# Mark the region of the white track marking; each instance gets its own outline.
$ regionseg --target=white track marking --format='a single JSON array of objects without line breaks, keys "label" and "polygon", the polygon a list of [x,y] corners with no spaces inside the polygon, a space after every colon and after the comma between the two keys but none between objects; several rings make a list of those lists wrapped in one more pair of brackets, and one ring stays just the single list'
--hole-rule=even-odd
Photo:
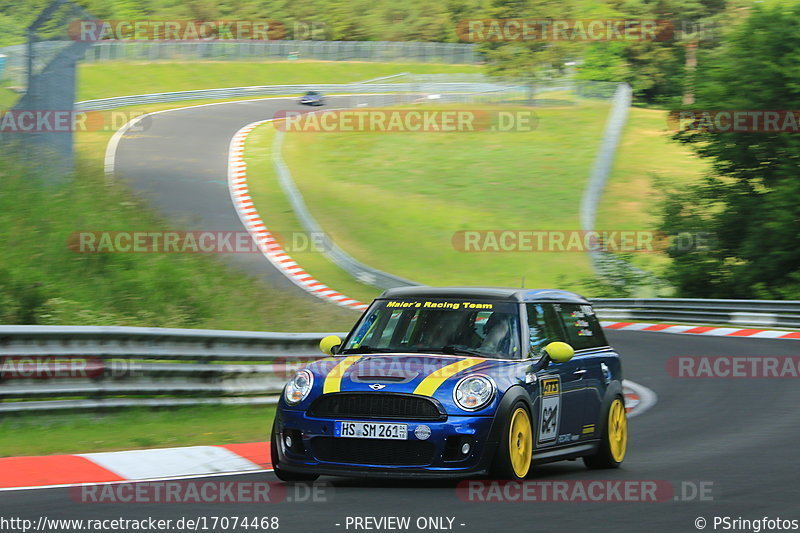
[{"label": "white track marking", "polygon": [[150,117],[160,114],[188,109],[205,107],[228,104],[243,103],[267,100],[281,100],[288,99],[292,100],[297,99],[294,97],[267,97],[233,101],[206,103],[167,109],[152,112],[141,115],[132,119],[115,132],[108,144],[106,149],[104,169],[107,177],[113,177],[115,170],[116,154],[118,147],[120,141],[130,128],[146,117]]},{"label": "white track marking", "polygon": [[204,475],[225,472],[243,472],[261,470],[260,466],[227,449],[213,446],[193,446],[189,447],[80,454],[78,456],[83,457],[123,478],[130,480],[150,479],[156,477],[170,477],[190,475]]},{"label": "white track marking", "polygon": [[657,396],[655,392],[650,389],[630,380],[623,380],[623,388],[627,388],[637,395],[639,396],[639,403],[626,415],[630,418],[640,415],[655,405],[657,401]]}]

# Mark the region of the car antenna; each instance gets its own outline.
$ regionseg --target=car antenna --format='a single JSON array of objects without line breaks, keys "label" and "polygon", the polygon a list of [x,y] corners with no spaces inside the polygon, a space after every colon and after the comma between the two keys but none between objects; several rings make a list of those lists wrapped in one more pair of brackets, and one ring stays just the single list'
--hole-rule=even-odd
[{"label": "car antenna", "polygon": [[525,275],[521,276],[521,288],[525,288]]}]

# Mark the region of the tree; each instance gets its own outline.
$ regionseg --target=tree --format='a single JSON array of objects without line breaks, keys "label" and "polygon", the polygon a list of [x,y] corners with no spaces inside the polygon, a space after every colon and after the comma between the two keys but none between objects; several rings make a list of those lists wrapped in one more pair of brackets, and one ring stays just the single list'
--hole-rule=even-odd
[{"label": "tree", "polygon": [[732,4],[731,0],[661,0],[656,2],[634,1],[614,4],[613,16],[628,19],[651,19],[664,21],[664,29],[672,28],[672,34],[665,33],[663,40],[641,40],[598,42],[589,44],[577,77],[589,80],[627,82],[633,87],[634,96],[639,102],[660,105],[678,104],[682,95],[693,95],[693,75],[698,47],[705,48],[716,46],[712,29],[726,21]]},{"label": "tree", "polygon": [[[712,162],[713,173],[700,184],[683,191],[674,191],[668,195],[663,207],[662,231],[672,235],[682,231],[711,231],[716,237],[716,246],[683,253],[674,252],[668,278],[685,297],[800,298],[800,136],[791,133],[737,132],[717,132],[694,130],[676,133],[675,138],[690,145],[699,156]],[[779,5],[768,8],[755,7],[745,21],[732,29],[719,48],[699,56],[696,108],[738,110],[798,110],[800,95],[800,6],[783,7]]]},{"label": "tree", "polygon": [[[578,51],[575,41],[531,40],[528,41],[503,41],[482,43],[479,49],[487,61],[487,72],[491,75],[517,80],[527,85],[533,94],[533,87],[543,80],[564,72],[566,61],[574,58]],[[574,18],[574,6],[571,1],[539,0],[492,0],[488,14],[491,19],[563,19]]]}]

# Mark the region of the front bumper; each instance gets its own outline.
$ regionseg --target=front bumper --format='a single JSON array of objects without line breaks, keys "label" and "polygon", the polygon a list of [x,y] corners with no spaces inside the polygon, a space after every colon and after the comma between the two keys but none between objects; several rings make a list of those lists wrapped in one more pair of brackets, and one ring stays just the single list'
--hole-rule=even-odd
[{"label": "front bumper", "polygon": [[[390,421],[408,424],[408,441],[388,441],[380,439],[352,439],[333,436],[336,419],[311,417],[304,411],[278,408],[272,437],[276,442],[278,467],[282,470],[294,472],[362,477],[468,477],[487,473],[497,444],[492,437],[493,416],[451,416],[441,421]],[[418,439],[415,429],[423,424],[431,430],[427,439]],[[292,436],[292,447],[286,447],[285,435]],[[460,451],[464,443],[469,443],[469,451],[465,454]],[[411,459],[405,460],[403,452],[411,452],[406,454]],[[414,450],[425,450],[415,456]],[[386,453],[382,453],[381,447],[386,447]]]}]

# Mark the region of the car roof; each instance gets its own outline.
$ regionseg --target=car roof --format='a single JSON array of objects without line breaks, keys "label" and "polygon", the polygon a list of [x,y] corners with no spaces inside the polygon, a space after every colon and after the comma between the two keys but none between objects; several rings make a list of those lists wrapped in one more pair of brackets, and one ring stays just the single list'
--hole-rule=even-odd
[{"label": "car roof", "polygon": [[581,295],[569,291],[554,289],[534,289],[512,288],[482,287],[446,287],[413,286],[389,289],[383,292],[377,299],[424,298],[448,298],[518,302],[560,302],[590,305],[589,301]]}]

